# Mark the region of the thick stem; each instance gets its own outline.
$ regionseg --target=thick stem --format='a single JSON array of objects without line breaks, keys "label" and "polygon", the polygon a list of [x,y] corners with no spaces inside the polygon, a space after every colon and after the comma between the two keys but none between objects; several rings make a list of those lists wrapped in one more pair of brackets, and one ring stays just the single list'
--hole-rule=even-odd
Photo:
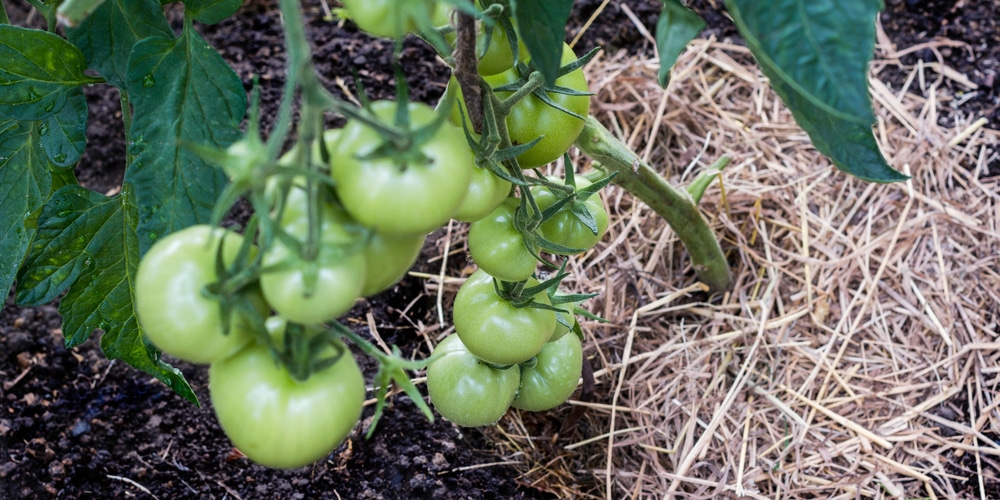
[{"label": "thick stem", "polygon": [[613,181],[642,200],[672,227],[690,254],[693,266],[700,280],[714,291],[723,291],[732,287],[732,279],[727,262],[715,235],[698,210],[696,203],[686,191],[675,189],[634,153],[618,140],[593,117],[588,117],[583,131],[575,143],[587,155],[609,170],[619,172]]},{"label": "thick stem", "polygon": [[466,110],[473,129],[478,133],[482,132],[483,122],[482,94],[479,84],[479,76],[477,70],[478,61],[476,51],[476,31],[474,18],[466,12],[457,11],[457,31],[456,46],[454,54],[455,68],[454,75],[461,88],[465,103]]}]

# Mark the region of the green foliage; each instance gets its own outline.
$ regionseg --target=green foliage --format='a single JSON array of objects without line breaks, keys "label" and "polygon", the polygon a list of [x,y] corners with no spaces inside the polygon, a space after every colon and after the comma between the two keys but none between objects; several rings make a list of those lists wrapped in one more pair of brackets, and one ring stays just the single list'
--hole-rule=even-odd
[{"label": "green foliage", "polygon": [[0,61],[5,61],[0,68],[0,85],[4,90],[0,94],[0,118],[27,120],[42,120],[62,108],[71,93],[81,85],[99,81],[82,73],[86,67],[82,53],[66,40],[52,33],[9,25],[0,25]]},{"label": "green foliage", "polygon": [[134,184],[139,208],[139,239],[143,252],[158,237],[197,223],[209,222],[215,201],[227,182],[225,174],[186,148],[184,144],[203,144],[226,147],[240,137],[239,124],[245,113],[247,101],[240,79],[218,54],[188,24],[179,38],[150,37],[136,44],[131,53],[126,88],[135,111],[128,151],[133,158],[126,171],[125,179]]},{"label": "green foliage", "polygon": [[662,0],[663,6],[656,27],[656,37],[660,66],[658,73],[658,82],[660,86],[666,88],[669,79],[670,70],[685,47],[705,26],[705,22],[694,12],[686,7],[678,0]]},{"label": "green foliage", "polygon": [[157,0],[108,0],[75,28],[66,30],[68,39],[81,50],[86,58],[88,66],[97,70],[110,83],[121,90],[125,88],[128,58],[134,45],[140,40],[153,36],[172,37],[173,33],[163,14],[162,8]]},{"label": "green foliage", "polygon": [[[192,21],[215,23],[234,13],[243,3],[238,0],[190,0],[186,6],[184,28],[178,37],[173,34],[158,0],[77,1],[67,15],[79,25],[67,29],[67,40],[51,32],[0,24],[0,85],[0,183],[6,190],[0,214],[0,289],[5,293],[18,276],[17,303],[33,307],[59,298],[67,346],[80,345],[96,330],[102,330],[101,347],[110,359],[120,359],[155,376],[193,402],[198,402],[180,372],[159,360],[159,352],[145,340],[134,313],[132,279],[142,253],[159,236],[209,219],[214,204],[227,182],[222,172],[184,148],[191,143],[225,148],[240,136],[239,125],[246,111],[246,95],[239,77],[193,29]],[[79,160],[86,146],[87,104],[81,87],[103,81],[83,72],[90,67],[122,93],[129,157],[122,193],[110,198],[78,186],[71,169]]]},{"label": "green foliage", "polygon": [[873,52],[875,33],[874,19],[882,4],[880,0],[777,0],[773,2],[759,2],[752,0],[727,0],[726,5],[740,31],[775,91],[792,112],[796,121],[809,135],[815,147],[831,158],[838,168],[861,179],[878,182],[904,181],[907,177],[890,167],[880,153],[872,131],[875,119],[868,90],[868,65]]},{"label": "green foliage", "polygon": [[67,347],[74,347],[84,342],[96,328],[105,332],[101,340],[102,350],[109,359],[120,359],[153,375],[196,405],[197,399],[179,371],[160,361],[154,349],[143,339],[132,304],[132,283],[139,261],[139,247],[136,232],[136,209],[131,188],[127,183],[120,194],[108,197],[76,185],[68,185],[57,191],[44,207],[38,220],[38,230],[19,279],[18,304],[36,306],[50,301],[66,290],[59,305]]},{"label": "green foliage", "polygon": [[573,0],[549,0],[545,1],[527,0],[510,0],[520,35],[531,56],[532,62],[536,69],[541,72],[547,85],[553,85],[558,75],[561,64],[563,41],[566,24],[572,11]]}]

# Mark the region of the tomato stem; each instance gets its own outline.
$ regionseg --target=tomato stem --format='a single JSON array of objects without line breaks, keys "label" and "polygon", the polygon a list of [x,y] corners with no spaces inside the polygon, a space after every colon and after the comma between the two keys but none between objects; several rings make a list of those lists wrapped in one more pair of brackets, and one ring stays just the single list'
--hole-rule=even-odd
[{"label": "tomato stem", "polygon": [[575,143],[579,149],[608,169],[619,173],[613,181],[646,203],[671,226],[689,252],[693,267],[700,280],[717,292],[728,290],[732,285],[732,277],[725,257],[714,233],[699,211],[697,205],[688,192],[674,188],[649,165],[623,144],[609,131],[591,116],[586,119],[585,128]]}]

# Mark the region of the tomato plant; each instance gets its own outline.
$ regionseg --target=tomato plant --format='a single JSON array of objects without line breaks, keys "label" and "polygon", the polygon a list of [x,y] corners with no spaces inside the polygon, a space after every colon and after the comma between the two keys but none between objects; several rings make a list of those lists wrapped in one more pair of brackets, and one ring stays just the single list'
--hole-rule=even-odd
[{"label": "tomato plant", "polygon": [[[477,357],[492,364],[504,366],[523,362],[535,355],[550,338],[554,330],[556,321],[554,312],[547,309],[517,305],[497,295],[492,276],[480,269],[471,275],[461,287],[454,301],[454,318],[455,330],[465,346]],[[549,297],[542,291],[530,298],[544,305],[550,305]],[[527,286],[538,284],[534,279],[528,279]]]},{"label": "tomato plant", "polygon": [[[391,286],[414,261],[424,235],[454,217],[469,221],[486,215],[470,229],[469,249],[482,269],[468,279],[455,300],[454,321],[457,334],[470,353],[494,365],[513,365],[538,357],[533,373],[548,381],[546,341],[568,342],[569,307],[558,304],[560,323],[547,295],[530,276],[536,265],[530,245],[547,241],[572,249],[592,246],[608,226],[599,195],[576,199],[544,221],[535,209],[555,206],[542,187],[532,191],[525,171],[559,158],[572,144],[670,223],[686,247],[697,276],[717,292],[731,286],[725,256],[696,204],[713,174],[676,189],[590,115],[582,69],[559,73],[575,56],[563,42],[571,0],[480,2],[488,13],[477,12],[472,1],[448,1],[457,8],[455,46],[439,54],[454,66],[456,86],[481,89],[461,99],[478,137],[471,151],[464,131],[448,125],[426,105],[410,102],[402,65],[403,43],[393,44],[398,104],[380,101],[360,109],[325,90],[314,66],[297,1],[280,0],[287,38],[288,79],[284,99],[265,143],[255,105],[245,132],[241,125],[247,113],[245,83],[195,29],[195,23],[214,24],[237,12],[242,2],[189,0],[176,10],[183,22],[171,26],[160,0],[31,2],[49,29],[37,30],[10,25],[0,2],[0,78],[0,177],[7,196],[0,210],[0,291],[17,284],[16,304],[32,307],[58,299],[68,347],[79,345],[100,329],[104,353],[147,371],[195,403],[197,399],[180,372],[160,359],[158,350],[195,362],[212,363],[212,396],[226,431],[253,459],[284,468],[300,465],[329,451],[357,419],[356,401],[364,395],[355,364],[338,339],[345,336],[380,363],[376,381],[380,406],[392,382],[406,390],[419,406],[423,401],[405,372],[423,365],[377,349],[333,319],[357,298]],[[871,131],[874,120],[865,72],[874,39],[875,2],[821,0],[804,4],[726,1],[737,28],[779,95],[818,147],[842,170],[867,180],[885,182],[906,179],[886,164]],[[109,84],[120,97],[127,152],[121,190],[106,195],[79,185],[74,173],[87,145],[88,106],[83,87]],[[394,39],[416,29],[439,48],[431,24],[442,3],[430,0],[343,1],[358,27]],[[669,0],[657,32],[663,86],[673,60],[704,23],[677,1]],[[321,330],[306,336],[298,327],[277,346],[257,324],[271,310]],[[217,228],[228,209],[239,198],[247,199],[254,214],[238,223],[245,235]],[[492,40],[476,39],[472,12],[525,28],[523,32],[494,29]],[[299,188],[269,198],[268,182],[293,175],[309,179],[310,197]],[[318,149],[324,121],[332,113],[348,118],[339,140]],[[512,229],[513,205],[523,201],[530,209],[522,233]],[[337,425],[323,427],[295,411],[315,403],[314,414]],[[331,367],[311,366],[314,354],[343,354]],[[292,130],[296,162],[277,159]],[[57,33],[57,13],[67,25],[64,38]],[[838,74],[836,87],[815,75]],[[281,218],[272,212],[272,200],[286,207]],[[278,445],[302,442],[297,455]],[[506,405],[508,379],[495,409]],[[806,29],[822,16],[823,32]],[[526,388],[521,405],[536,406]],[[775,16],[773,12],[794,9],[798,16]],[[518,38],[516,62],[508,35]],[[339,396],[313,396],[340,387]],[[282,397],[247,397],[261,391]],[[492,176],[503,171],[513,185]],[[501,202],[514,189],[519,198]]]},{"label": "tomato plant", "polygon": [[343,344],[324,348],[323,355],[338,356],[337,361],[330,366],[313,373],[304,381],[295,380],[284,367],[276,363],[268,349],[260,344],[251,344],[233,356],[211,364],[209,372],[210,397],[219,422],[234,445],[254,461],[266,466],[286,469],[305,466],[326,456],[348,435],[360,417],[365,394],[365,387],[362,375],[352,355]]},{"label": "tomato plant", "polygon": [[565,335],[558,340],[547,343],[536,356],[536,363],[521,366],[521,383],[518,394],[511,405],[517,408],[533,411],[542,411],[552,409],[566,401],[575,389],[580,378],[582,367],[582,346],[579,338],[575,335]]},{"label": "tomato plant", "polygon": [[[207,364],[224,358],[236,352],[252,338],[247,320],[239,311],[233,311],[227,323],[222,304],[209,291],[210,286],[218,285],[217,256],[220,251],[222,264],[232,264],[238,255],[243,239],[239,234],[206,225],[196,225],[171,234],[160,240],[149,250],[139,266],[135,279],[135,300],[136,314],[147,338],[162,351],[185,361]],[[266,313],[258,290],[251,288],[244,291],[258,307],[257,313],[263,317]]]},{"label": "tomato plant", "polygon": [[485,363],[469,352],[457,335],[452,334],[439,343],[432,354],[433,361],[427,367],[427,386],[430,399],[440,414],[449,420],[461,426],[481,426],[494,424],[504,415],[517,393],[520,381],[520,372],[517,367],[495,368]]}]

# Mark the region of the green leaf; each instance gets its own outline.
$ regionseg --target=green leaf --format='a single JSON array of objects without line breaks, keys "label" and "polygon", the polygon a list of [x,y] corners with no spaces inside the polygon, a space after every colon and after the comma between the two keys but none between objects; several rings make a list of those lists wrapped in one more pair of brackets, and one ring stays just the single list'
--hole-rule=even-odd
[{"label": "green leaf", "polygon": [[176,39],[149,38],[136,44],[130,59],[127,87],[134,110],[129,153],[135,158],[126,170],[125,179],[134,185],[139,208],[139,240],[143,252],[158,237],[197,223],[207,223],[211,218],[212,208],[228,181],[222,170],[209,164],[191,150],[183,147],[184,143],[226,147],[241,136],[239,125],[246,111],[247,99],[241,80],[218,54],[192,29],[189,20],[181,37]]},{"label": "green leaf", "polygon": [[185,8],[185,15],[193,18],[199,22],[207,24],[214,24],[234,14],[243,5],[243,0],[184,0]]},{"label": "green leaf", "polygon": [[872,130],[874,115],[868,89],[868,65],[872,55],[875,36],[874,18],[883,3],[879,0],[776,0],[772,2],[760,2],[753,0],[726,0],[727,7],[737,26],[775,91],[789,108],[798,124],[807,132],[816,148],[831,158],[838,168],[861,179],[878,182],[893,182],[909,178],[890,167],[882,156]]},{"label": "green leaf", "polygon": [[47,117],[61,109],[71,91],[77,87],[97,80],[84,74],[86,64],[82,53],[74,46],[54,33],[8,25],[0,25],[0,74],[0,119],[39,120]]},{"label": "green leaf", "polygon": [[57,12],[58,18],[68,26],[75,26],[85,19],[106,0],[66,0],[58,6]]},{"label": "green leaf", "polygon": [[546,84],[554,86],[561,64],[566,24],[572,10],[573,0],[511,0],[511,3],[519,34],[528,50],[533,65],[544,77]]},{"label": "green leaf", "polygon": [[133,308],[133,281],[139,262],[139,246],[136,231],[136,213],[131,186],[125,184],[120,194],[110,198],[79,186],[66,186],[57,191],[43,208],[38,220],[38,230],[19,278],[17,300],[20,305],[34,306],[51,301],[60,293],[67,291],[59,305],[67,347],[71,348],[85,342],[97,328],[105,332],[101,339],[101,347],[108,359],[119,359],[156,377],[191,402],[197,404],[197,399],[179,371],[159,360],[158,353],[144,338]]},{"label": "green leaf", "polygon": [[662,0],[663,6],[656,27],[656,41],[659,54],[660,67],[658,74],[658,81],[660,86],[665,88],[669,80],[670,71],[679,56],[688,44],[705,26],[705,22],[698,14],[681,4],[679,0]]},{"label": "green leaf", "polygon": [[34,222],[38,212],[52,192],[51,166],[39,140],[39,122],[21,122],[9,120],[0,122],[0,186],[4,186],[0,193],[0,257],[0,292],[6,297],[29,245],[35,233]]},{"label": "green leaf", "polygon": [[81,88],[76,88],[69,92],[66,103],[60,110],[43,121],[41,125],[41,144],[49,159],[57,166],[66,167],[75,165],[82,156],[87,143],[86,130],[88,111],[86,99]]},{"label": "green leaf", "polygon": [[157,0],[107,0],[76,28],[67,29],[67,38],[82,51],[89,65],[97,70],[106,80],[119,89],[124,89],[127,76],[127,68],[128,58],[134,45],[141,40],[152,36],[173,37],[173,33],[163,13],[163,9]]}]

